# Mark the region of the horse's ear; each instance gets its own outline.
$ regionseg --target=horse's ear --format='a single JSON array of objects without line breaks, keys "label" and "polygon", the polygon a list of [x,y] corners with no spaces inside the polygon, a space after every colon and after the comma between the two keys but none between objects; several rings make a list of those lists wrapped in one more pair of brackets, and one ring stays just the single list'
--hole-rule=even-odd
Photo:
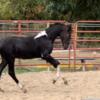
[{"label": "horse's ear", "polygon": [[73,31],[72,30],[72,24],[68,22],[65,22],[64,25],[66,25],[68,33],[69,32]]}]

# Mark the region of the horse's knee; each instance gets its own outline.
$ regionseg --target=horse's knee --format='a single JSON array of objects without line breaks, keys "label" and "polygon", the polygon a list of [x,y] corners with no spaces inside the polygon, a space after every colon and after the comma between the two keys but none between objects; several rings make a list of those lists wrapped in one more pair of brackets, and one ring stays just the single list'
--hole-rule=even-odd
[{"label": "horse's knee", "polygon": [[57,67],[60,63],[60,62],[52,57],[53,56],[47,55],[42,55],[42,59],[44,59],[48,62],[54,66],[54,68],[58,68]]},{"label": "horse's knee", "polygon": [[59,61],[55,60],[54,65],[53,63],[54,68],[58,68],[56,67],[61,63]]}]

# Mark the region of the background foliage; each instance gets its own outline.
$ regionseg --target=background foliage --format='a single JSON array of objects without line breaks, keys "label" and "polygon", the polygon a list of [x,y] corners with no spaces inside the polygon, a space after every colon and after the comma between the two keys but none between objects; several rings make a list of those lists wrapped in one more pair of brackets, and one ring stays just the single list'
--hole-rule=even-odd
[{"label": "background foliage", "polygon": [[76,21],[82,19],[96,19],[94,20],[100,19],[100,0],[0,0],[0,19],[32,19],[36,20],[36,19],[40,20],[44,19],[43,20],[47,19],[60,20],[74,21]]}]

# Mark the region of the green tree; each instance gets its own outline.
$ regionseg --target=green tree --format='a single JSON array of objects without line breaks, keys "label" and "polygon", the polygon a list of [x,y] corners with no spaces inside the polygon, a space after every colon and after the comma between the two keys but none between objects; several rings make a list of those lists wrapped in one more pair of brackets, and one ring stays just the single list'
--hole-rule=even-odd
[{"label": "green tree", "polygon": [[78,20],[87,19],[85,20],[90,19],[91,20],[92,19],[97,20],[95,19],[100,19],[100,12],[99,14],[100,9],[100,5],[98,4],[100,4],[100,0],[77,0],[76,5],[76,7],[72,10],[73,12],[72,19],[74,20]]},{"label": "green tree", "polygon": [[0,19],[9,19],[13,17],[12,9],[10,5],[11,5],[11,2],[8,0],[0,0]]},{"label": "green tree", "polygon": [[100,1],[100,0],[48,0],[47,2],[48,6],[46,7],[48,12],[50,13],[48,13],[50,17],[50,18],[55,19],[63,19],[71,21],[74,21],[84,19],[100,19],[100,15],[99,10],[100,12],[100,5],[99,7]]},{"label": "green tree", "polygon": [[0,19],[42,19],[40,20],[44,19],[48,19],[61,20],[74,21],[80,20],[83,19],[100,19],[100,8],[99,3],[100,5],[100,0],[0,0]]},{"label": "green tree", "polygon": [[43,14],[44,7],[44,3],[43,0],[9,0],[11,1],[11,5],[13,9],[12,8],[14,15],[15,13],[15,18],[13,19],[40,19],[38,18],[42,19],[43,18],[42,14]]}]

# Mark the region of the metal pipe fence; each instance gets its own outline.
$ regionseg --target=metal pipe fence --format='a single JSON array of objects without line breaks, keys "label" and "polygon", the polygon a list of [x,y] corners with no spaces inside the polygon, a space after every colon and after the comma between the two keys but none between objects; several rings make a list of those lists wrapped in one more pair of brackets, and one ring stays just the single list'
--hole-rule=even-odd
[{"label": "metal pipe fence", "polygon": [[[75,69],[76,68],[78,64],[79,65],[81,64],[79,60],[76,59],[79,59],[86,58],[86,61],[89,58],[95,58],[95,61],[89,61],[84,64],[87,65],[91,65],[91,62],[94,65],[99,65],[100,63],[100,19],[99,21],[89,20],[81,20],[83,21],[78,21],[75,23],[71,23],[73,28],[72,31],[72,36],[70,45],[67,51],[61,54],[60,52],[62,52],[62,46],[59,40],[57,40],[55,45],[54,52],[55,50],[55,49],[59,49],[60,51],[59,53],[52,55],[55,57],[57,57],[57,59],[63,58],[64,59],[64,63],[62,63],[63,61],[61,60],[61,64],[69,67],[70,69],[72,65]],[[0,20],[0,37],[12,36],[13,35],[22,36],[31,35],[35,35],[42,30],[43,30],[48,27],[49,27],[50,24],[58,22],[61,23],[65,23],[65,21],[61,20],[28,20]],[[31,62],[24,64],[23,64],[19,61],[20,62],[15,65],[27,66],[33,66],[36,65]],[[43,65],[45,64],[41,64],[39,65]],[[59,46],[60,43],[60,48]],[[58,56],[59,55],[61,56]],[[65,64],[66,63],[68,64]]]},{"label": "metal pipe fence", "polygon": [[[74,62],[72,62],[74,65],[75,68],[77,64],[78,64],[76,59],[78,58],[82,59],[80,58],[83,58],[87,60],[90,58],[94,58],[95,59],[94,63],[93,61],[90,62],[94,65],[100,65],[100,21],[96,21],[90,20],[87,21],[87,20],[84,21],[85,20],[79,21],[78,20],[75,24],[74,22],[73,30],[72,41],[71,47],[72,45],[71,49],[73,50],[73,53],[69,55],[74,59]],[[79,54],[75,51],[79,50],[81,53]],[[85,65],[89,65],[89,63],[85,63]]]}]

